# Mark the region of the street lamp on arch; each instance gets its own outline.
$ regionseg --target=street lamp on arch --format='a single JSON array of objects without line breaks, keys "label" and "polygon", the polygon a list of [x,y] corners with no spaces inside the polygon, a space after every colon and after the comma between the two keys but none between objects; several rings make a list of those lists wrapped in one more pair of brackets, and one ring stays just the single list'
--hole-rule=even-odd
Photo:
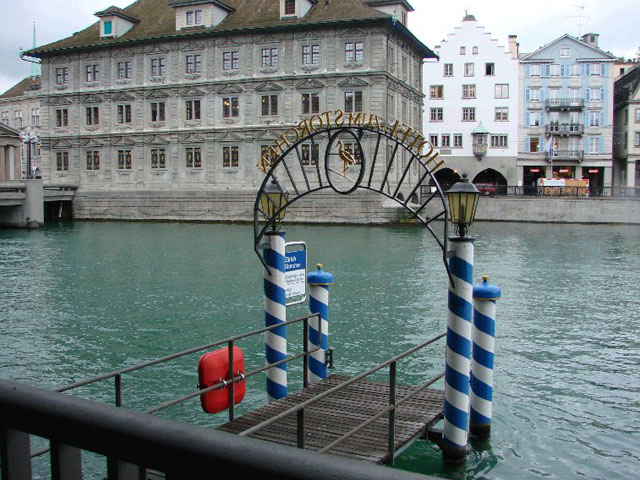
[{"label": "street lamp on arch", "polygon": [[468,181],[466,174],[463,174],[461,181],[454,184],[447,192],[451,221],[459,238],[466,238],[470,227],[474,221],[480,193],[474,184]]}]

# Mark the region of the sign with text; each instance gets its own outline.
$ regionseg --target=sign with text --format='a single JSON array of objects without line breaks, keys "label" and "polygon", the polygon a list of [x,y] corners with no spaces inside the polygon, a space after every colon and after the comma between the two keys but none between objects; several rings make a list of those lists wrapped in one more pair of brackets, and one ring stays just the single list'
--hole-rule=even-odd
[{"label": "sign with text", "polygon": [[285,273],[286,295],[286,299],[303,296],[301,301],[288,304],[288,306],[296,303],[300,303],[306,299],[307,256],[306,245],[300,241],[286,245],[290,248],[295,248],[295,250],[285,252]]}]

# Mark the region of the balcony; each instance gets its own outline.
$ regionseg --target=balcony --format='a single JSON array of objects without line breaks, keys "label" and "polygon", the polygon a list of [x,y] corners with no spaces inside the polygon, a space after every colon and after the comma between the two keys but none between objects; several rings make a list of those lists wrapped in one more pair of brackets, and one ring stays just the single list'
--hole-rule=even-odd
[{"label": "balcony", "polygon": [[584,99],[563,98],[561,99],[550,99],[546,100],[545,105],[546,110],[580,110],[584,109],[584,105],[585,103]]},{"label": "balcony", "polygon": [[554,150],[552,157],[547,153],[545,154],[547,162],[556,161],[570,161],[580,163],[584,160],[584,150],[562,149]]},{"label": "balcony", "polygon": [[545,133],[547,136],[552,135],[566,136],[573,135],[584,135],[584,125],[575,123],[559,123],[556,122],[545,125]]}]

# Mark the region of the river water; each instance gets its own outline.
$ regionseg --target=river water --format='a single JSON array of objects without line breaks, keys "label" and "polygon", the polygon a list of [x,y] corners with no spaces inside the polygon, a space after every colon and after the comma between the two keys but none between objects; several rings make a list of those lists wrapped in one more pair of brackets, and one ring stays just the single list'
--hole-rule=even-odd
[{"label": "river water", "polygon": [[[454,479],[535,479],[539,478],[624,479],[640,477],[640,227],[479,223],[471,231],[476,238],[476,281],[485,273],[502,288],[503,297],[498,303],[493,429],[490,442],[473,445],[464,468],[445,469],[434,446],[419,441],[397,460],[398,468]],[[51,388],[263,326],[262,268],[252,248],[252,227],[245,225],[77,222],[50,226],[38,231],[0,230],[0,377]],[[447,281],[440,250],[430,235],[415,227],[287,226],[287,239],[308,242],[310,266],[320,261],[336,280],[331,290],[330,342],[335,348],[335,373],[356,374],[444,331],[446,324]],[[124,407],[142,410],[195,390],[198,354],[123,377]],[[443,343],[399,363],[399,380],[415,385],[443,369]],[[159,415],[202,425],[220,425],[226,417],[203,414],[196,399],[167,410]],[[262,405],[265,400],[263,376],[248,381],[248,392],[239,413]],[[264,364],[262,338],[256,337],[242,343],[249,369]],[[113,383],[109,382],[80,389],[74,394],[113,403]],[[85,469],[91,478],[102,478],[104,461],[85,453]],[[301,367],[293,365],[289,374],[292,390],[300,388]],[[34,460],[37,478],[47,478],[48,458]],[[289,331],[292,352],[301,345],[300,328]],[[304,315],[305,306],[292,307],[288,318]]]}]

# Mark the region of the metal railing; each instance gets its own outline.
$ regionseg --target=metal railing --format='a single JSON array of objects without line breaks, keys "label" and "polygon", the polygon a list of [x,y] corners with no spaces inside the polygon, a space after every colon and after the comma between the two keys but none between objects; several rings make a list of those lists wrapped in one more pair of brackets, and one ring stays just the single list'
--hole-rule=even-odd
[{"label": "metal railing", "polygon": [[319,453],[325,453],[359,432],[385,415],[389,414],[388,427],[388,443],[389,463],[393,464],[395,456],[395,414],[399,406],[411,399],[444,376],[444,371],[432,378],[409,394],[398,400],[396,396],[397,362],[446,336],[446,332],[424,342],[385,362],[362,373],[320,394],[238,434],[242,436],[248,436],[270,425],[291,415],[296,414],[297,442],[297,447],[304,450],[304,435],[305,429],[304,412],[306,408],[348,386],[389,366],[389,406],[321,449]]},{"label": "metal railing", "polygon": [[583,109],[585,103],[584,99],[564,98],[558,99],[547,99],[544,106],[548,109]]},{"label": "metal railing", "polygon": [[483,195],[492,196],[516,196],[539,197],[553,196],[554,197],[571,197],[587,199],[600,198],[615,198],[635,200],[640,200],[640,188],[634,187],[572,187],[550,186],[541,187],[535,186],[518,186],[496,185],[483,184],[478,187]]},{"label": "metal railing", "polygon": [[[584,160],[584,150],[570,149],[554,149],[552,157],[554,161],[574,161],[579,163]],[[547,152],[546,157],[547,161],[551,161],[551,158]]]},{"label": "metal railing", "polygon": [[561,135],[582,135],[584,132],[584,125],[579,123],[550,123],[545,125],[545,133],[547,136],[552,134]]},{"label": "metal railing", "polygon": [[30,448],[30,435],[36,435],[51,441],[51,479],[56,480],[79,480],[83,479],[82,464],[82,449],[106,456],[110,465],[117,464],[108,460],[115,459],[121,464],[108,470],[108,480],[138,480],[145,477],[139,473],[143,470],[153,469],[165,474],[167,479],[218,479],[226,470],[240,478],[277,478],[282,480],[339,478],[343,480],[416,480],[430,478],[419,474],[385,468],[336,456],[321,456],[311,452],[248,438],[242,438],[228,433],[156,417],[151,418],[142,413],[0,379],[0,445],[3,464],[2,480],[30,480],[32,476]]}]

